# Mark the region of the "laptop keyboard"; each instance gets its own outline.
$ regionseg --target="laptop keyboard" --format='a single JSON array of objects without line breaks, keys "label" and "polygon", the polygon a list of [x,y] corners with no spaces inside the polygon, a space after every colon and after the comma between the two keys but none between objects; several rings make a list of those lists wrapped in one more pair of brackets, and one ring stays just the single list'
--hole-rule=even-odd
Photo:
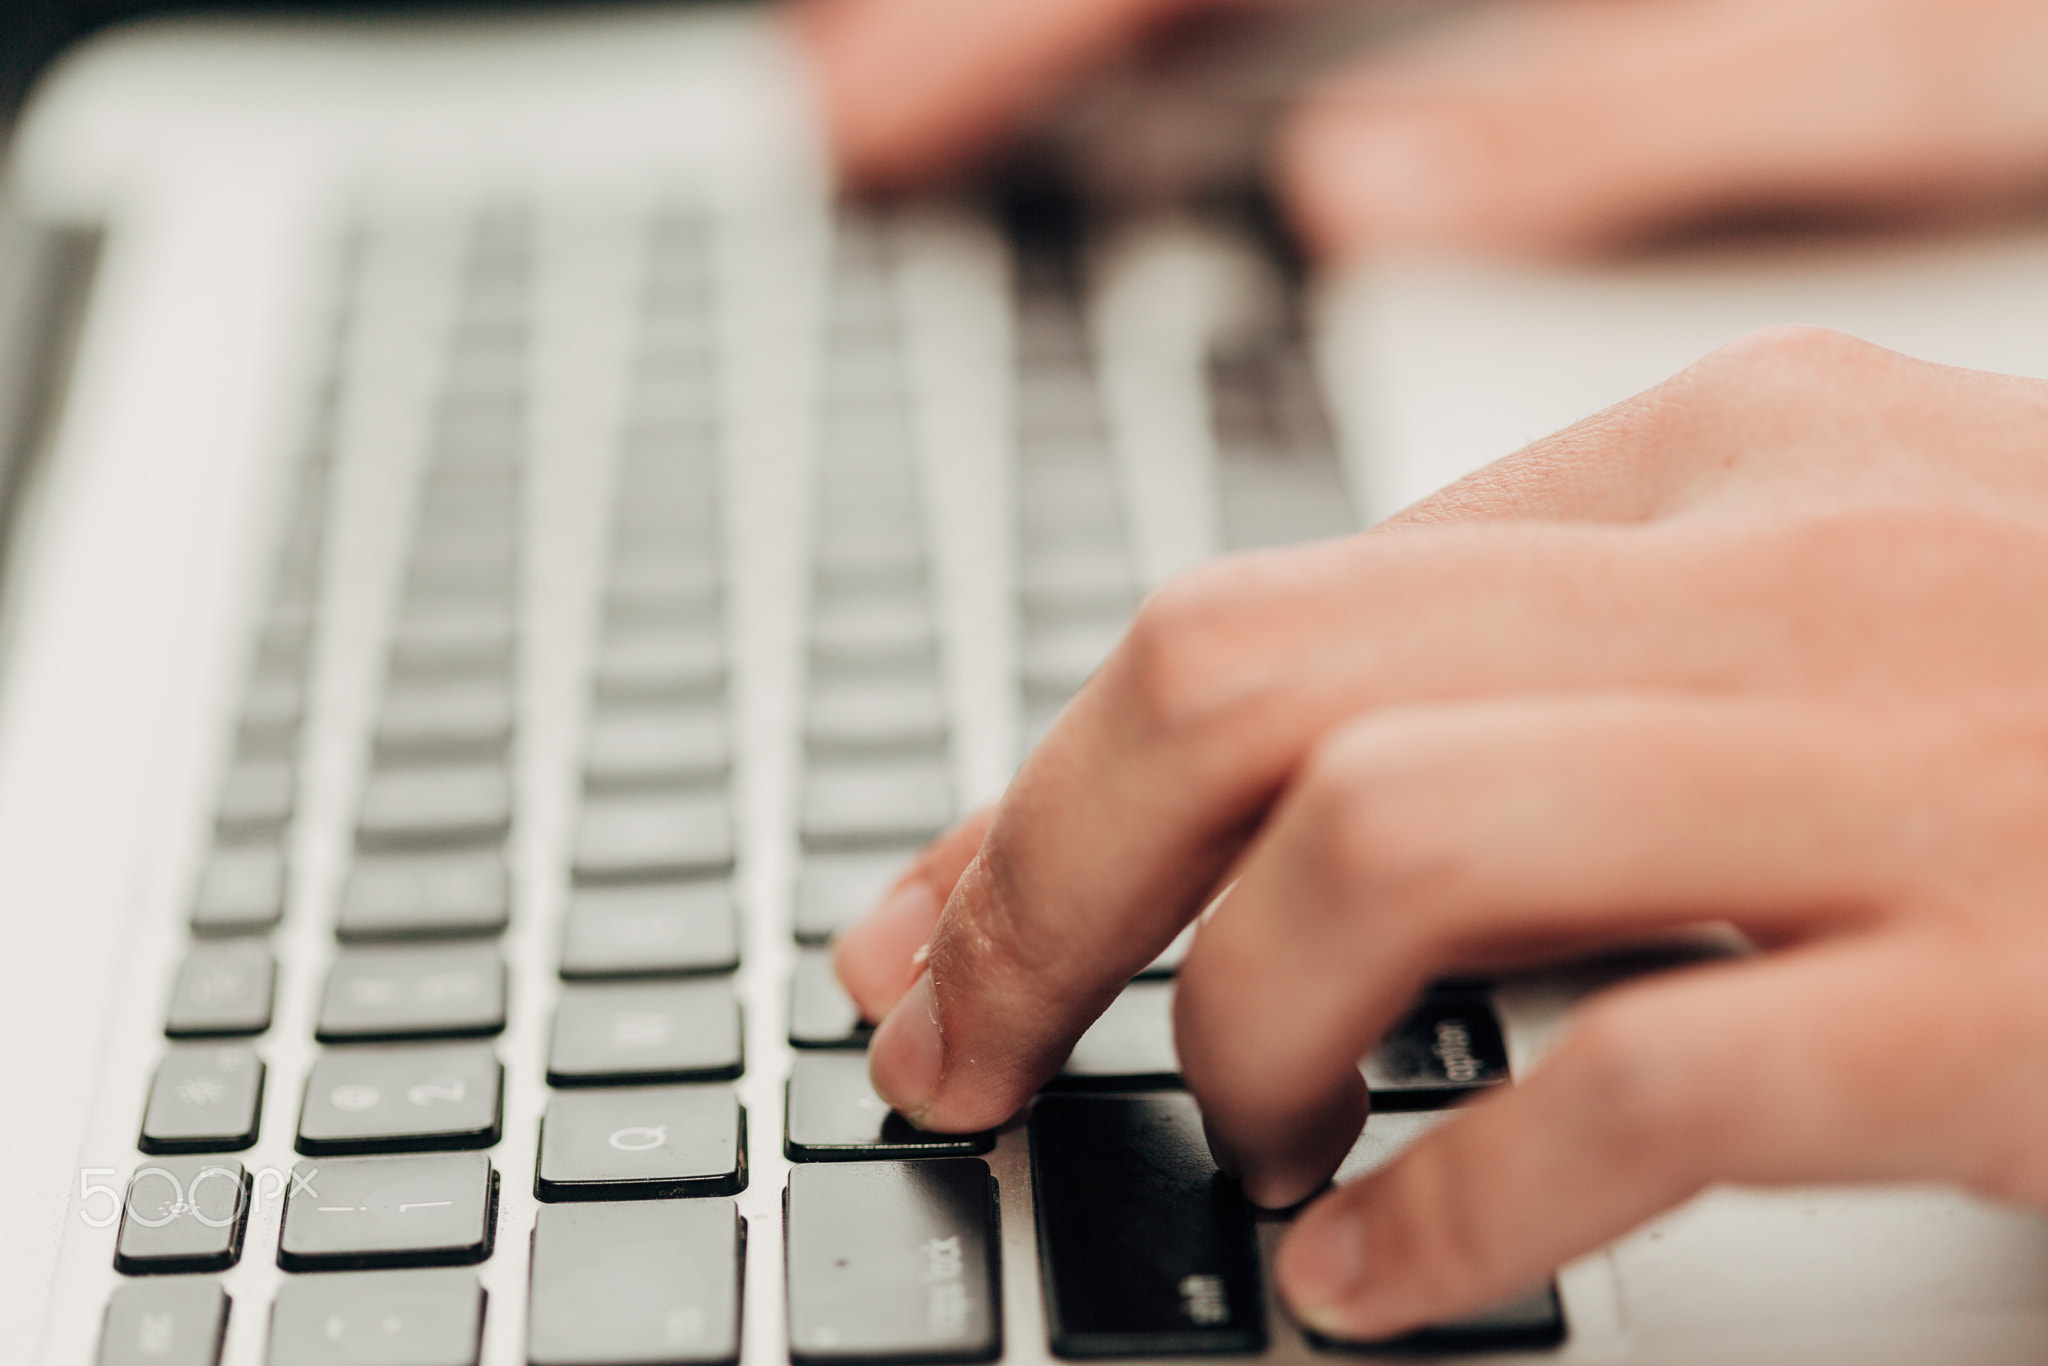
[{"label": "laptop keyboard", "polygon": [[[774,990],[743,995],[742,801],[717,290],[709,217],[681,208],[648,222],[594,603],[552,985],[522,993],[500,941],[525,910],[513,844],[531,796],[517,758],[530,715],[527,561],[551,514],[530,470],[541,242],[525,210],[487,207],[469,224],[370,713],[354,736],[363,774],[326,944],[314,973],[310,1066],[271,1073],[278,987],[280,926],[314,912],[292,897],[301,769],[324,724],[314,687],[329,585],[350,315],[369,230],[342,250],[342,316],[259,609],[182,963],[176,965],[113,1252],[118,1272],[99,1348],[104,1366],[217,1366],[231,1319],[254,1316],[271,1366],[476,1366],[488,1334],[536,1365],[739,1361],[747,1297],[773,1295],[797,1366],[997,1360],[1005,1355],[1003,1219],[1036,1222],[1040,1305],[1051,1351],[1070,1357],[1259,1354],[1270,1326],[1257,1216],[1212,1167],[1172,1049],[1172,950],[1117,999],[1010,1141],[1028,1144],[1031,1191],[1001,1191],[989,1160],[997,1135],[927,1135],[888,1111],[866,1081],[866,1027],[832,975],[826,942],[872,903],[916,849],[961,814],[942,593],[889,220],[845,215],[834,232],[821,328],[795,745],[794,880],[781,916],[793,966]],[[1071,239],[1013,237],[1015,708],[1028,747],[1114,645],[1141,592],[1131,517]],[[1212,359],[1209,374],[1226,546],[1259,544],[1348,528],[1342,481],[1298,338],[1284,334]],[[1508,1080],[1502,1033],[1481,990],[1434,991],[1366,1065],[1378,1109],[1436,1109]],[[1484,1317],[1432,1330],[1431,1349],[1550,1346],[1564,1327],[1550,1288]],[[237,1158],[263,1141],[264,1094],[296,1096],[291,1171],[272,1174],[282,1217],[253,1225],[264,1186]],[[776,1114],[741,1099],[751,1012],[770,1012],[792,1050]],[[782,1176],[782,1266],[748,1273],[748,1223],[735,1201],[765,1167]],[[507,1076],[546,1088],[536,1149],[507,1159]],[[236,1301],[219,1276],[247,1257],[288,1271],[268,1304]],[[524,1294],[487,1293],[477,1267],[525,1254]],[[514,1228],[505,1195],[531,1190],[538,1207]]]}]

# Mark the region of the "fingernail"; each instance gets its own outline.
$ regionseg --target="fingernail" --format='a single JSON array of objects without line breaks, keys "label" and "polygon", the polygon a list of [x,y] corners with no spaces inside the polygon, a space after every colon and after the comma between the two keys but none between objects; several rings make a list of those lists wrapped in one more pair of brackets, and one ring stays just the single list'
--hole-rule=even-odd
[{"label": "fingernail", "polygon": [[1334,1214],[1319,1219],[1305,1216],[1288,1239],[1281,1260],[1282,1281],[1292,1310],[1312,1328],[1340,1337],[1344,1332],[1344,1309],[1356,1309],[1355,1299],[1363,1290],[1366,1272],[1366,1252],[1362,1227],[1355,1218]]},{"label": "fingernail", "polygon": [[880,1097],[914,1123],[922,1123],[935,1099],[943,1071],[944,1051],[930,972],[921,975],[876,1032],[870,1046],[871,1079]]}]

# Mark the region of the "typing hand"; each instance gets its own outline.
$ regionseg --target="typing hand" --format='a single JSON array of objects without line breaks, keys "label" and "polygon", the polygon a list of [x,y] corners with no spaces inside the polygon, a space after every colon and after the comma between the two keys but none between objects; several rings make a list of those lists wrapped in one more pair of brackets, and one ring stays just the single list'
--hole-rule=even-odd
[{"label": "typing hand", "polygon": [[891,906],[843,937],[844,980],[881,1024],[870,1057],[877,1090],[934,1130],[983,1130],[1019,1110],[1120,987],[1227,885],[1178,976],[1177,1046],[1219,1158],[1258,1203],[1282,1207],[1317,1194],[1355,1139],[1368,1107],[1356,1062],[1428,979],[1543,961],[1571,948],[1701,921],[1731,920],[1762,948],[1756,955],[1641,980],[1594,997],[1531,1076],[1464,1109],[1379,1173],[1320,1197],[1286,1235],[1276,1273],[1291,1307],[1314,1328],[1381,1336],[1485,1306],[1711,1184],[1942,1179],[2006,1199],[2048,1203],[2048,1090],[2025,1081],[2048,1065],[2048,507],[2048,384],[1932,367],[1827,332],[1777,331],[1742,339],[1653,390],[1488,468],[1364,536],[1217,562],[1168,583],[1023,767],[992,817],[937,844]]},{"label": "typing hand", "polygon": [[[2027,0],[1529,0],[1482,9],[1412,45],[1379,48],[1310,92],[1282,128],[1272,158],[1280,191],[1310,246],[1331,259],[1382,249],[1446,249],[1515,255],[1595,252],[1704,220],[1746,215],[1968,217],[2008,210],[2048,193],[2048,84],[2039,75],[2048,44],[2048,7]],[[1298,0],[810,0],[801,17],[842,171],[855,186],[914,183],[970,157],[1058,98],[1070,79],[1189,10],[1308,3]]]}]

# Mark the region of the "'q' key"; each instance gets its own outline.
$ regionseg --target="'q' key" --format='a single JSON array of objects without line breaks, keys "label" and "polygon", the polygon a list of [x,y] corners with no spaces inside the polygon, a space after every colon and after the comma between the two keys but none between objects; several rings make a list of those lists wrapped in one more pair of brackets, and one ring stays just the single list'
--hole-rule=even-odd
[{"label": "'q' key", "polygon": [[542,1129],[535,1193],[544,1201],[633,1198],[640,1199],[733,1194],[746,1184],[744,1113],[730,1087],[719,1085],[684,1085],[561,1092],[550,1098]]}]

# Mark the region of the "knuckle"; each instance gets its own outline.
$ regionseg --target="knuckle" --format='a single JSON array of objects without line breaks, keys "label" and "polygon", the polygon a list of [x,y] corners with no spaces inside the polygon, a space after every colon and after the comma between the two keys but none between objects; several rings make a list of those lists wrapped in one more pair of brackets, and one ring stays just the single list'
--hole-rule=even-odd
[{"label": "knuckle", "polygon": [[1871,381],[1901,365],[1902,358],[1871,343],[1831,329],[1807,325],[1779,325],[1750,332],[1720,346],[1653,393],[1674,401],[1678,426],[1690,429],[1705,415],[1721,422],[1733,416],[1739,429],[1747,433],[1781,426],[1801,430],[1817,422],[1838,422],[1842,415],[1830,415],[1844,400],[1858,413],[1868,413],[1868,404],[1856,396],[1868,394]]},{"label": "knuckle", "polygon": [[1143,602],[1117,655],[1125,695],[1144,730],[1159,740],[1180,741],[1204,735],[1243,697],[1246,686],[1247,629],[1255,624],[1256,599],[1226,561],[1185,571],[1155,591]]},{"label": "knuckle", "polygon": [[1456,833],[1455,803],[1445,799],[1454,780],[1420,726],[1376,718],[1348,726],[1320,744],[1309,759],[1299,783],[1299,799],[1308,839],[1307,862],[1341,903],[1407,925],[1409,933],[1425,933],[1437,918],[1420,913],[1453,905],[1468,870]]},{"label": "knuckle", "polygon": [[1759,370],[1774,374],[1785,372],[1788,368],[1803,372],[1844,367],[1865,368],[1892,355],[1882,348],[1835,329],[1805,324],[1780,324],[1749,332],[1715,349],[1704,363],[1718,370],[1732,371],[1737,376],[1750,376]]}]

